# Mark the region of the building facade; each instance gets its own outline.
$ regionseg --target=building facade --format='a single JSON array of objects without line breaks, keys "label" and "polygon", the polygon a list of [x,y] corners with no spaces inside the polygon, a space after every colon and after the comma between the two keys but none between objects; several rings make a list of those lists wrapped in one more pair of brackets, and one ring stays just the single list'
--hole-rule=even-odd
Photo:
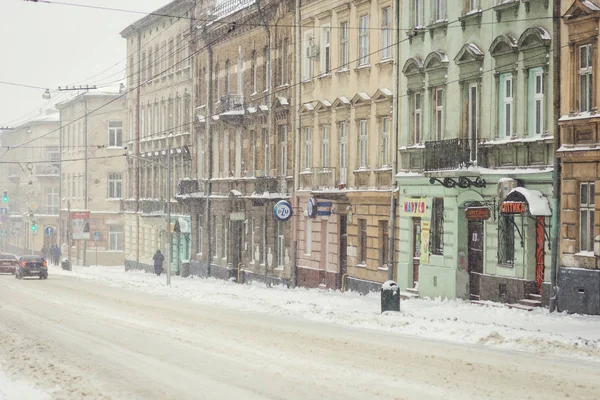
[{"label": "building facade", "polygon": [[3,158],[4,163],[0,165],[1,187],[8,197],[7,201],[2,201],[1,206],[3,210],[0,222],[1,230],[0,243],[3,251],[10,252],[18,255],[31,254],[42,254],[42,250],[58,243],[59,212],[60,170],[59,134],[60,127],[59,116],[57,110],[47,110],[40,115],[10,130],[4,131],[0,134],[0,144],[5,152]]},{"label": "building facade", "polygon": [[199,15],[204,22],[196,34],[197,54],[195,60],[197,158],[195,178],[181,181],[177,198],[181,204],[192,207],[193,245],[192,274],[234,278],[240,282],[255,280],[289,283],[292,276],[292,236],[291,222],[277,221],[272,214],[276,202],[291,198],[293,170],[293,108],[291,87],[294,60],[292,1],[268,1],[259,3],[252,0],[227,0],[203,4]]},{"label": "building facade", "polygon": [[[125,144],[124,139],[127,135],[126,126],[125,97],[123,93],[94,91],[79,94],[68,100],[56,105],[60,112],[61,136],[60,140],[61,174],[60,230],[62,254],[70,257],[71,262],[80,265],[123,265],[125,257],[123,242],[124,221],[120,212],[121,201],[124,197],[124,181],[126,174]],[[89,229],[85,235],[74,234],[72,230],[72,211],[82,217],[89,211]]]},{"label": "building facade", "polygon": [[560,147],[557,154],[561,162],[561,267],[559,275],[558,309],[577,313],[600,314],[600,274],[598,260],[600,253],[598,246],[600,231],[600,214],[597,210],[599,170],[600,155],[598,129],[600,125],[600,116],[598,112],[598,100],[600,93],[596,73],[599,61],[597,32],[600,27],[600,6],[597,1],[563,1],[561,11],[561,71]]},{"label": "building facade", "polygon": [[300,39],[302,43],[301,58],[298,65],[301,71],[301,82],[296,88],[300,93],[300,127],[297,166],[299,177],[297,190],[299,223],[296,231],[298,244],[298,284],[303,286],[352,289],[364,292],[377,288],[387,279],[390,266],[390,210],[396,142],[393,127],[394,16],[393,1],[357,1],[337,2],[304,1],[301,8]]},{"label": "building facade", "polygon": [[[178,274],[182,261],[190,259],[191,243],[191,223],[188,210],[173,200],[179,179],[192,176],[192,144],[193,58],[189,51],[189,37],[194,24],[195,0],[175,0],[124,29],[120,34],[127,41],[127,128],[128,136],[123,139],[128,149],[128,156],[126,194],[121,206],[125,223],[124,239],[125,267],[153,270],[152,258],[157,249],[162,249],[165,254],[171,250],[171,270]],[[166,221],[170,206],[171,221]]]},{"label": "building facade", "polygon": [[445,0],[403,2],[402,28],[406,33],[406,41],[403,45],[402,96],[400,156],[401,164],[397,179],[400,190],[400,252],[398,266],[398,279],[401,287],[411,288],[422,296],[489,300],[512,303],[524,300],[536,302],[548,294],[550,255],[547,237],[551,214],[552,187],[554,122],[557,116],[553,109],[552,8],[547,2],[511,2],[471,1],[461,2],[458,7]]}]

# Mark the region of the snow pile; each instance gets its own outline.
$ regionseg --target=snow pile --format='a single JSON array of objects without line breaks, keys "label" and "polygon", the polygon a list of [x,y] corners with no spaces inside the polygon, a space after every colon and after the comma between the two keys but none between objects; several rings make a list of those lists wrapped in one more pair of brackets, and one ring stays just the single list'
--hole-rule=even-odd
[{"label": "snow pile", "polygon": [[33,388],[23,381],[16,381],[8,378],[0,368],[0,400],[11,400],[15,399],[26,400],[43,400],[50,399],[51,395]]},{"label": "snow pile", "polygon": [[51,273],[93,280],[115,287],[119,287],[160,296],[166,296],[206,304],[213,304],[237,309],[342,325],[460,343],[479,344],[501,348],[533,352],[546,355],[583,359],[600,362],[600,318],[592,316],[571,315],[564,313],[550,313],[542,307],[529,312],[492,305],[475,305],[463,300],[415,299],[401,301],[401,313],[380,313],[380,295],[376,293],[363,296],[356,293],[302,288],[288,289],[280,286],[268,288],[258,283],[243,285],[218,279],[182,278],[173,275],[171,287],[166,286],[166,277],[135,271],[125,272],[122,267],[75,267],[71,273],[52,266]]}]

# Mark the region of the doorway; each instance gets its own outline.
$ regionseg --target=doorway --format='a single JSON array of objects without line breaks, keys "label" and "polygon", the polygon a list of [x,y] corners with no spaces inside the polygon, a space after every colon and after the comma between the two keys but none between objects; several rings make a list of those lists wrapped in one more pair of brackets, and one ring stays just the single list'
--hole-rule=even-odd
[{"label": "doorway", "polygon": [[413,220],[413,275],[413,288],[418,288],[419,272],[420,261],[421,251],[421,218],[414,217]]},{"label": "doorway", "polygon": [[468,221],[468,264],[469,282],[470,298],[473,300],[480,300],[480,277],[483,272],[483,256],[484,236],[483,221]]},{"label": "doorway", "polygon": [[347,216],[340,214],[339,229],[339,282],[338,284],[341,289],[343,286],[343,282],[344,278],[347,273]]}]

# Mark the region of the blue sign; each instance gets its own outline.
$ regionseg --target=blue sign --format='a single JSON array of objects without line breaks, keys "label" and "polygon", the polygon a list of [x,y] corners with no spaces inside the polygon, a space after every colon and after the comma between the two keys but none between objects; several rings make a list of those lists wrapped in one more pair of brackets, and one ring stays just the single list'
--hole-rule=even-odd
[{"label": "blue sign", "polygon": [[316,215],[317,210],[317,206],[315,201],[312,197],[308,199],[307,208],[307,216],[310,218],[314,218]]},{"label": "blue sign", "polygon": [[95,231],[94,234],[94,241],[99,241],[101,237],[101,235],[99,231]]},{"label": "blue sign", "polygon": [[282,200],[275,204],[273,211],[274,216],[277,220],[282,221],[287,221],[291,218],[292,214],[292,206],[289,202],[285,200]]},{"label": "blue sign", "polygon": [[54,228],[52,226],[48,226],[44,228],[44,232],[46,236],[50,236],[54,234]]}]

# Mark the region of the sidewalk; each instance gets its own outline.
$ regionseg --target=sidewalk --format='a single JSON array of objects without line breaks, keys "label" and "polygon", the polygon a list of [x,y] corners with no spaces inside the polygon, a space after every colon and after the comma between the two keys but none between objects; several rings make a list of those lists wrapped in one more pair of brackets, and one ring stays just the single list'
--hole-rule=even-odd
[{"label": "sidewalk", "polygon": [[357,293],[298,288],[290,289],[281,286],[268,288],[262,284],[240,285],[232,282],[214,279],[172,277],[171,287],[166,285],[166,275],[159,276],[137,271],[124,271],[123,267],[83,267],[75,266],[71,272],[50,266],[50,275],[63,275],[95,280],[111,286],[206,304],[211,304],[245,310],[374,330],[459,343],[478,344],[499,348],[530,352],[540,355],[574,358],[600,362],[600,317],[556,313],[550,314],[547,309],[541,308],[529,312],[507,308],[472,304],[464,300],[416,299],[404,300],[401,304],[401,313],[380,314],[380,298],[378,293],[362,296]]}]

